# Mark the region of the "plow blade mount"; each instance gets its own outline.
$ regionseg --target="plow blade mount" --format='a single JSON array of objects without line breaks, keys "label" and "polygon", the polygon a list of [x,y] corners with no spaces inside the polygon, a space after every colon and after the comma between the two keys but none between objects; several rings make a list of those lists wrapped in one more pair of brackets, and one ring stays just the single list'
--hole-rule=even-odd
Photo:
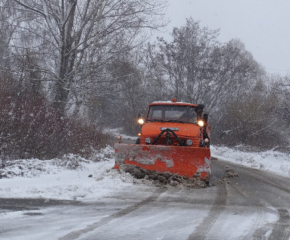
[{"label": "plow blade mount", "polygon": [[129,144],[115,143],[115,166],[114,168],[118,169],[123,164],[128,164],[138,166],[142,168],[142,169],[155,170],[159,172],[168,172],[182,176],[186,175],[188,178],[193,177],[198,177],[203,180],[209,180],[210,175],[211,171],[210,167],[211,165],[210,150],[209,148],[205,148],[182,146],[174,146]]}]

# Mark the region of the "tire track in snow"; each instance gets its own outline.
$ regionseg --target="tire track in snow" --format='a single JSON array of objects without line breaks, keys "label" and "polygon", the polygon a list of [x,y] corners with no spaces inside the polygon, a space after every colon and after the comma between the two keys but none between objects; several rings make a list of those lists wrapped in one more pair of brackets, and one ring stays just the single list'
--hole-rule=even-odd
[{"label": "tire track in snow", "polygon": [[261,240],[265,238],[259,238],[259,236],[264,236],[265,234],[269,229],[269,228],[268,224],[262,227],[263,228],[258,228],[264,223],[265,213],[264,208],[267,208],[260,201],[259,197],[254,195],[250,193],[245,189],[243,189],[239,186],[234,185],[230,185],[230,188],[234,190],[238,195],[244,198],[251,208],[252,207],[252,211],[256,212],[258,215],[255,220],[255,221],[250,228],[249,227],[248,234],[242,238],[246,240],[248,239],[252,239],[252,236],[254,240]]},{"label": "tire track in snow", "polygon": [[[231,163],[225,162],[224,163],[225,165],[229,165],[234,168],[239,168],[238,172],[243,172],[243,174],[269,186],[271,186],[281,190],[285,192],[290,193],[290,190],[289,185],[282,184],[280,180],[280,182],[278,182],[277,178],[286,179],[286,177],[281,177],[278,175],[256,169],[251,169],[251,168],[240,165],[232,165]],[[268,176],[263,176],[263,174],[265,174]]]},{"label": "tire track in snow", "polygon": [[223,181],[223,184],[217,186],[218,188],[217,193],[218,193],[212,207],[211,208],[208,215],[199,226],[197,226],[195,231],[188,237],[188,240],[201,240],[206,238],[207,234],[224,209],[226,205],[227,197],[227,192],[225,183]]},{"label": "tire track in snow", "polygon": [[268,223],[264,226],[256,230],[255,234],[253,236],[253,240],[262,240],[266,239],[271,240],[278,240],[276,239],[283,240],[288,240],[290,236],[290,220],[289,213],[287,209],[277,209],[279,213],[280,217],[280,219],[275,223]]},{"label": "tire track in snow", "polygon": [[[275,206],[281,218],[276,222],[272,223],[268,223],[261,227],[257,229],[252,236],[254,240],[264,240],[262,239],[274,240],[279,239],[284,240],[288,240],[290,236],[290,217],[289,213],[287,209],[283,207],[279,207]],[[287,185],[287,178],[277,175],[265,172],[257,169],[252,169],[247,167],[241,166],[237,166],[239,167],[239,171],[244,177],[252,179],[267,186],[274,187],[274,189],[280,190],[289,195],[290,191],[289,185]],[[261,200],[263,201],[272,202],[271,206],[277,205],[276,201],[271,198],[264,199],[254,193],[248,201],[252,201],[256,199],[257,203]],[[238,167],[229,163],[225,163],[226,165],[230,165],[236,168]],[[251,235],[248,235],[246,239],[250,239]],[[279,196],[278,192],[276,196]]]},{"label": "tire track in snow", "polygon": [[290,224],[290,218],[289,213],[287,209],[281,209],[283,208],[279,209],[278,210],[280,217],[280,218],[274,225],[274,227],[271,234],[269,238],[269,240],[278,240],[276,239],[284,240],[288,240],[290,236],[289,226]]},{"label": "tire track in snow", "polygon": [[272,230],[273,227],[272,224],[268,223],[266,225],[256,230],[254,234],[253,235],[253,240],[262,240],[267,239],[267,233]]},{"label": "tire track in snow", "polygon": [[[259,216],[258,219],[258,223],[254,224],[251,233],[248,235],[251,237],[255,228],[262,221],[263,217],[263,212],[260,208],[264,206],[258,202],[254,199],[249,198],[247,191],[245,191],[236,186],[227,183],[223,180],[222,185],[218,185],[219,189],[218,189],[216,198],[210,210],[209,214],[190,236],[189,235],[188,240],[200,240],[210,238],[209,233],[214,224],[224,210],[228,203],[230,195],[233,196],[239,196],[244,199],[252,206],[255,206],[259,208],[257,212]],[[225,169],[227,163],[219,164],[221,163],[216,163],[221,169]]]},{"label": "tire track in snow", "polygon": [[[273,223],[268,223],[263,226],[255,231],[253,235],[253,240],[262,240],[264,239],[275,240],[279,239],[284,240],[288,240],[290,236],[290,218],[288,210],[282,207],[276,207],[278,212],[280,216],[280,218],[277,222]],[[240,167],[240,172],[244,172],[242,174],[253,179],[256,181],[266,185],[267,186],[274,187],[274,189],[280,190],[286,193],[290,194],[290,188],[286,185],[281,182],[278,178],[284,179],[285,177],[276,176],[256,169],[252,169],[245,167]],[[267,201],[273,202],[273,200],[269,199]],[[266,175],[261,174],[265,173]],[[265,199],[262,200],[265,201]]]},{"label": "tire track in snow", "polygon": [[97,222],[87,226],[87,227],[81,230],[75,231],[72,232],[58,239],[61,240],[69,240],[76,239],[82,235],[83,234],[87,233],[96,229],[106,224],[115,219],[120,218],[131,213],[132,212],[147,204],[156,200],[161,194],[167,190],[168,189],[157,189],[151,196],[138,203],[136,203],[128,207],[109,216],[104,218]]}]

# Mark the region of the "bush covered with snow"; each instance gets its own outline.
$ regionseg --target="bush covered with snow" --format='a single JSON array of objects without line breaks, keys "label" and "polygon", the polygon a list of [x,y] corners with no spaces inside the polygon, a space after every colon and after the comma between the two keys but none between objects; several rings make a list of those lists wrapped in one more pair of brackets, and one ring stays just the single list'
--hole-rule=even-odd
[{"label": "bush covered with snow", "polygon": [[55,174],[60,172],[64,170],[83,170],[83,167],[94,162],[103,162],[110,161],[113,168],[113,162],[114,148],[108,146],[99,150],[95,150],[93,155],[87,159],[75,154],[64,154],[61,158],[57,158],[50,160],[29,159],[11,160],[0,160],[0,179],[4,178],[23,177],[29,178],[33,177],[37,177],[44,174]]},{"label": "bush covered with snow", "polygon": [[87,125],[75,119],[65,116],[52,107],[41,93],[35,93],[28,88],[19,93],[18,89],[13,83],[13,79],[7,78],[0,81],[0,150],[2,159],[25,159],[30,158],[49,159],[61,156],[69,153],[81,155],[83,157],[87,157],[93,153],[95,149],[99,149],[106,146],[109,136],[101,133],[94,124]]}]

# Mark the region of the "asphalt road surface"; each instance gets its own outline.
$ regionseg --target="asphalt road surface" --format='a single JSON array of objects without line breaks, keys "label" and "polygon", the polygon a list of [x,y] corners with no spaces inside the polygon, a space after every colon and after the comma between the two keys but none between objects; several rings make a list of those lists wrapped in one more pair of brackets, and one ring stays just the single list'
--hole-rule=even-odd
[{"label": "asphalt road surface", "polygon": [[[213,159],[211,183],[216,185],[203,189],[192,189],[168,187],[154,188],[145,192],[129,192],[124,190],[117,192],[112,196],[98,200],[92,203],[84,203],[72,201],[58,201],[39,199],[0,199],[0,235],[0,239],[88,239],[113,240],[117,239],[134,240],[141,239],[168,240],[174,239],[178,240],[227,239],[271,239],[275,240],[290,239],[290,179]],[[224,178],[226,167],[233,169],[240,176],[232,178]],[[2,215],[7,213],[16,214],[3,220]]]}]

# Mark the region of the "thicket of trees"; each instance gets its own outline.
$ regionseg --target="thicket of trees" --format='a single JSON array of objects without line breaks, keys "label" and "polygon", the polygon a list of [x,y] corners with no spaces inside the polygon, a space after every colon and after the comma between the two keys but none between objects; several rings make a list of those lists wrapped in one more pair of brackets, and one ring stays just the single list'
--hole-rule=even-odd
[{"label": "thicket of trees", "polygon": [[265,148],[286,148],[289,144],[290,106],[290,77],[269,76],[246,49],[241,41],[235,39],[224,44],[218,41],[218,31],[201,27],[199,22],[189,19],[183,27],[173,29],[171,41],[160,38],[154,43],[146,43],[146,31],[164,26],[162,15],[164,11],[165,2],[158,0],[103,0],[99,1],[85,0],[0,0],[0,88],[1,93],[0,102],[1,126],[0,143],[2,156],[50,158],[69,152],[87,154],[93,149],[103,145],[108,141],[108,136],[102,135],[100,129],[104,127],[123,127],[126,132],[136,134],[135,120],[139,112],[145,114],[148,104],[153,101],[170,100],[175,97],[180,101],[205,104],[210,117],[213,143],[233,146],[238,144],[249,145]]}]

